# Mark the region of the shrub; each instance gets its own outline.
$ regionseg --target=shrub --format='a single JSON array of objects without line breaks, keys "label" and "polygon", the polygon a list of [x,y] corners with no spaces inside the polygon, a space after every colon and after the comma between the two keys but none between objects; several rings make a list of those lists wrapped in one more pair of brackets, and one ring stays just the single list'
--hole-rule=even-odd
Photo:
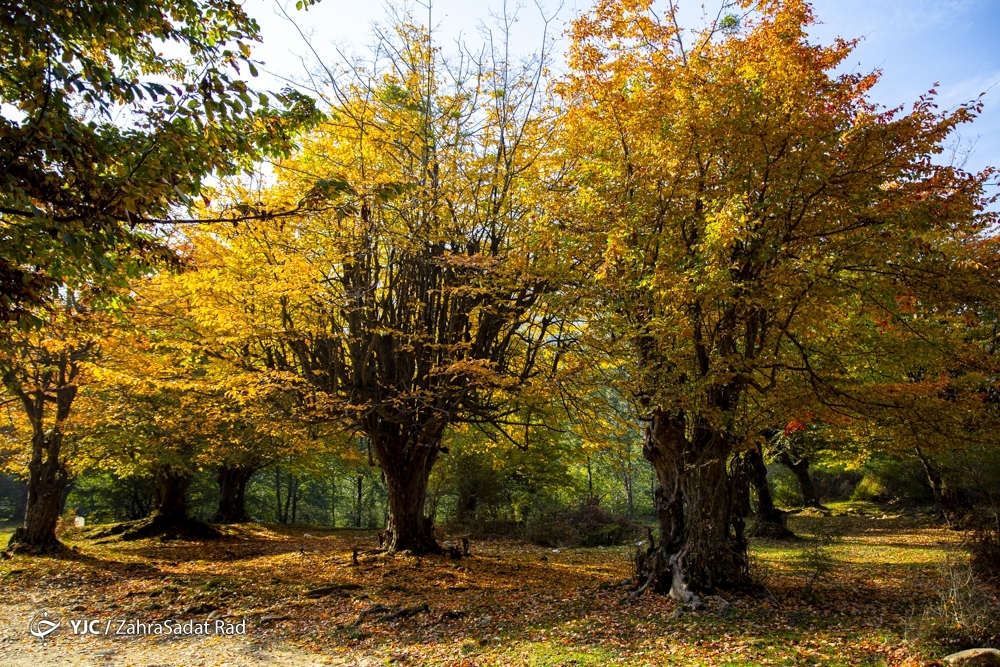
[{"label": "shrub", "polygon": [[802,496],[795,478],[791,472],[781,464],[771,464],[768,468],[768,480],[771,486],[773,500],[776,505],[783,507],[800,507],[802,503]]},{"label": "shrub", "polygon": [[996,523],[982,523],[973,531],[968,547],[971,555],[970,566],[974,574],[983,581],[991,584],[995,587],[1000,588],[1000,526]]},{"label": "shrub", "polygon": [[877,456],[868,461],[864,468],[864,474],[854,490],[850,500],[879,502],[902,501],[912,504],[924,504],[933,502],[933,496],[926,480],[926,476],[919,461],[885,456]]},{"label": "shrub", "polygon": [[841,468],[817,466],[810,474],[819,499],[822,503],[850,500],[855,489],[864,476],[862,472],[857,470],[848,470]]},{"label": "shrub", "polygon": [[641,525],[623,518],[614,516],[601,507],[597,498],[590,498],[578,507],[569,509],[548,508],[537,510],[526,519],[524,526],[525,538],[538,545],[553,547],[572,547],[577,546],[590,547],[619,545],[633,540],[641,533]]},{"label": "shrub", "polygon": [[858,501],[869,501],[882,502],[890,499],[889,491],[879,478],[879,477],[871,473],[867,473],[859,482],[852,493],[851,500]]},{"label": "shrub", "polygon": [[968,564],[950,562],[946,565],[938,602],[925,611],[920,621],[920,633],[923,638],[937,644],[947,646],[957,650],[979,646],[990,646],[1000,641],[1000,595],[997,590],[978,577],[974,568]]},{"label": "shrub", "polygon": [[830,573],[834,572],[837,562],[830,548],[842,541],[842,535],[833,529],[829,528],[819,532],[803,546],[796,559],[806,579],[805,590],[806,597],[815,604],[821,602],[821,597],[816,590],[817,586],[825,581]]}]

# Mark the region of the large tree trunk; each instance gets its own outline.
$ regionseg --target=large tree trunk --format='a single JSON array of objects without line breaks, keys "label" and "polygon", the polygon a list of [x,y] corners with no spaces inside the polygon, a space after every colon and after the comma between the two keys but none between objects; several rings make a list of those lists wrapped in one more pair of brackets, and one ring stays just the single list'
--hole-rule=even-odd
[{"label": "large tree trunk", "polygon": [[762,450],[759,446],[744,453],[750,478],[757,495],[757,501],[755,513],[755,522],[749,532],[752,536],[774,539],[787,539],[795,537],[794,533],[787,527],[787,513],[775,507],[767,476],[767,471]]},{"label": "large tree trunk", "polygon": [[29,463],[29,471],[27,483],[27,497],[23,524],[11,536],[8,546],[16,550],[34,553],[54,552],[63,548],[56,536],[56,527],[62,503],[63,493],[68,483],[67,469],[60,458],[62,432],[56,427],[46,433],[35,430],[32,443],[32,458]]},{"label": "large tree trunk", "polygon": [[924,468],[928,483],[931,488],[938,506],[941,517],[951,529],[956,530],[961,529],[964,518],[971,512],[971,504],[965,494],[958,490],[952,488],[944,479],[940,470],[923,452],[919,447],[915,447],[916,453]]},{"label": "large tree trunk", "polygon": [[803,506],[825,509],[820,502],[808,471],[809,465],[809,461],[808,457],[803,457],[795,459],[786,451],[779,452],[779,459],[793,474],[797,480],[803,500]]},{"label": "large tree trunk", "polygon": [[460,487],[456,504],[456,517],[457,523],[464,525],[470,523],[475,520],[475,515],[478,502],[478,495],[474,490],[465,485]]},{"label": "large tree trunk", "polygon": [[122,539],[131,540],[159,536],[175,537],[189,539],[211,539],[219,536],[219,532],[210,526],[188,516],[186,501],[186,493],[194,476],[190,472],[170,466],[160,466],[156,469],[154,478],[155,484],[153,503],[153,511],[150,518],[124,533]]},{"label": "large tree trunk", "polygon": [[656,471],[659,483],[654,497],[660,530],[660,543],[650,548],[639,567],[641,585],[636,595],[649,588],[686,602],[691,600],[695,592],[740,588],[748,584],[747,543],[743,531],[742,509],[746,502],[745,472],[727,464],[733,448],[726,435],[702,426],[695,427],[689,438],[683,417],[672,417],[656,411],[648,428],[643,452]]},{"label": "large tree trunk", "polygon": [[168,466],[161,466],[156,471],[155,477],[154,508],[152,518],[156,521],[165,525],[178,525],[186,523],[189,519],[187,511],[186,494],[193,477],[191,473]]},{"label": "large tree trunk", "polygon": [[245,493],[247,485],[254,473],[255,469],[236,466],[220,466],[217,471],[217,477],[220,490],[219,507],[214,520],[219,523],[235,523],[248,521],[245,502]]},{"label": "large tree trunk", "polygon": [[430,473],[439,451],[437,446],[417,443],[413,446],[396,446],[391,449],[375,446],[386,480],[389,509],[388,525],[382,535],[382,546],[390,553],[407,550],[415,554],[438,553],[442,550],[433,536],[433,517],[423,516]]}]

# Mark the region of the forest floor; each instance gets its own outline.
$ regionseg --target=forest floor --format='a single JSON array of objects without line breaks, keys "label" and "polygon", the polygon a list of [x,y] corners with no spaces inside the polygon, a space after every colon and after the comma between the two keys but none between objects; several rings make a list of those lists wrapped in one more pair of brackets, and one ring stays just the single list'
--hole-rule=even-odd
[{"label": "forest floor", "polygon": [[[930,517],[869,505],[840,504],[827,516],[812,512],[793,516],[789,525],[805,539],[793,542],[754,541],[750,551],[770,594],[708,599],[700,610],[681,612],[670,598],[649,594],[623,605],[628,589],[616,585],[630,573],[631,547],[551,549],[510,541],[474,541],[469,558],[385,556],[374,553],[374,532],[251,524],[229,527],[225,539],[208,542],[91,540],[71,529],[62,537],[74,550],[61,557],[32,558],[18,555],[0,562],[0,664],[9,666],[82,665],[455,665],[924,665],[950,650],[921,641],[918,629],[925,610],[938,604],[946,562],[962,559],[961,535],[934,525]],[[119,620],[227,622],[246,620],[246,634],[223,636],[118,636]],[[28,632],[32,618],[44,609],[62,625],[43,642]],[[69,621],[97,620],[98,636],[73,634]],[[361,550],[359,565],[352,564],[353,549]]]}]

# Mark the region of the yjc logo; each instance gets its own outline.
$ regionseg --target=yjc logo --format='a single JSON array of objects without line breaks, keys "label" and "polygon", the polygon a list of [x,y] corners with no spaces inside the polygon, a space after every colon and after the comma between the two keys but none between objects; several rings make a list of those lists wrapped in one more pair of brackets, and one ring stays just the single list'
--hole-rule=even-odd
[{"label": "yjc logo", "polygon": [[46,638],[60,627],[60,622],[50,615],[48,611],[41,611],[34,616],[29,624],[29,630],[30,634],[41,639],[44,643],[48,642]]}]

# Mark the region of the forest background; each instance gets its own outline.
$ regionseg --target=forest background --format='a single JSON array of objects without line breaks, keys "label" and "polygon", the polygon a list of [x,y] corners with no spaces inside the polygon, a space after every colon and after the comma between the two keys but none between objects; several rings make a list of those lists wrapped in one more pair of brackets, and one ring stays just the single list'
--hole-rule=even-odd
[{"label": "forest background", "polygon": [[[544,31],[533,56],[510,53],[517,14],[497,14],[479,42],[442,43],[430,8],[391,8],[365,52],[324,57],[307,29],[300,36],[314,64],[278,92],[256,90],[258,25],[235,3],[185,0],[156,6],[47,3],[5,7],[2,224],[3,424],[0,428],[0,515],[14,525],[10,553],[58,553],[65,518],[113,524],[101,537],[212,539],[222,525],[249,521],[377,529],[384,553],[464,555],[442,536],[513,537],[555,548],[649,542],[634,554],[630,600],[651,589],[695,608],[706,593],[759,588],[747,538],[790,539],[789,510],[854,500],[934,509],[943,525],[970,533],[973,572],[988,588],[1000,561],[1000,452],[998,448],[996,180],[992,167],[973,168],[960,132],[984,112],[982,94],[940,110],[935,89],[908,106],[888,110],[870,100],[881,73],[846,68],[857,42],[812,42],[813,9],[798,0],[728,3],[689,30],[673,4],[601,2],[575,18],[563,37],[556,17],[539,10]],[[304,26],[324,4],[306,1],[281,11]]]}]

